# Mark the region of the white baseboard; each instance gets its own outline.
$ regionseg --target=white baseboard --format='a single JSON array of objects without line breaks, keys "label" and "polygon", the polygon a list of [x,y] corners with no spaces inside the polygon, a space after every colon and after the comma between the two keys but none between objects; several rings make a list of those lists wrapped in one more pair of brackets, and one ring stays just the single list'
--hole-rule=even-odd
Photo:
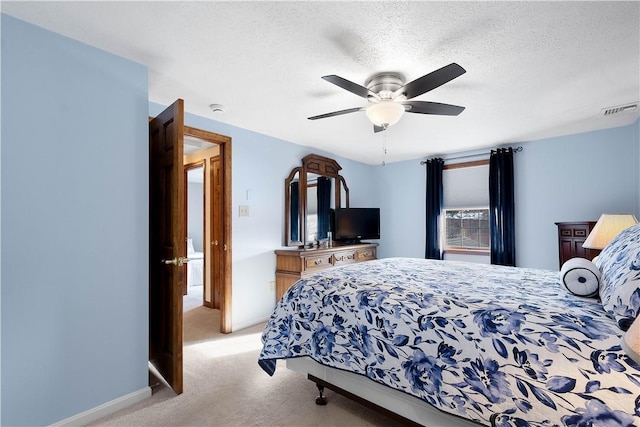
[{"label": "white baseboard", "polygon": [[150,397],[152,393],[151,387],[146,387],[144,388],[108,402],[96,407],[55,423],[51,426],[81,426],[86,425],[98,419],[116,412],[121,409],[125,408],[145,399]]}]

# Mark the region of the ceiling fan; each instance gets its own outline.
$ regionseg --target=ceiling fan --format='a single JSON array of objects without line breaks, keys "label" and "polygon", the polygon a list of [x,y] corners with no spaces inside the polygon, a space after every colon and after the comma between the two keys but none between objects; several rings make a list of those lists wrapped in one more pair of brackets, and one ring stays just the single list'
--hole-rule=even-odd
[{"label": "ceiling fan", "polygon": [[456,63],[452,63],[406,84],[404,78],[400,73],[386,72],[375,74],[362,86],[336,75],[322,76],[323,79],[368,100],[369,106],[346,109],[309,117],[308,120],[314,120],[342,115],[365,110],[367,116],[374,126],[374,132],[384,131],[390,126],[398,122],[404,112],[424,114],[457,116],[466,108],[455,105],[423,101],[410,101],[411,99],[430,91],[464,74],[466,70]]}]

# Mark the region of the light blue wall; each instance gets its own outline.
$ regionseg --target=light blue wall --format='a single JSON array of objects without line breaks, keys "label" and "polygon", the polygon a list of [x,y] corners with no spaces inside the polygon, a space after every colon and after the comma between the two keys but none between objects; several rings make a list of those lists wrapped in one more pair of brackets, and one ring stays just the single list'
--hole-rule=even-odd
[{"label": "light blue wall", "polygon": [[638,203],[639,185],[638,174],[639,162],[637,124],[629,126],[522,143],[524,150],[515,156],[516,204],[516,257],[519,266],[558,269],[558,250],[556,222],[568,221],[597,220],[602,213],[633,213],[638,215]]},{"label": "light blue wall", "polygon": [[2,30],[1,230],[1,255],[2,425],[49,425],[128,394],[147,388],[148,330],[148,133],[147,68],[2,14]]},{"label": "light blue wall", "polygon": [[187,233],[188,237],[192,238],[194,249],[198,252],[203,252],[203,241],[204,213],[203,200],[204,188],[203,183],[189,182],[187,188]]},{"label": "light blue wall", "polygon": [[[557,228],[554,223],[564,221],[597,220],[601,213],[640,213],[640,155],[639,126],[637,122],[630,126],[528,142],[511,144],[522,145],[525,150],[515,155],[516,217],[517,264],[521,266],[558,270]],[[381,226],[381,257],[398,256],[424,257],[424,205],[425,171],[417,159],[383,166],[375,166],[375,176],[380,190],[375,200],[385,214]]]},{"label": "light blue wall", "polygon": [[426,182],[425,167],[420,164],[420,159],[391,163],[386,165],[372,166],[378,190],[374,196],[374,204],[381,208],[381,236],[378,257],[383,258],[400,256],[424,258],[425,250],[425,188]]},{"label": "light blue wall", "polygon": [[[275,306],[275,291],[270,289],[269,282],[275,281],[275,249],[282,246],[284,231],[284,181],[291,169],[301,164],[301,158],[310,153],[315,153],[332,157],[339,162],[350,191],[350,202],[352,207],[368,207],[376,192],[372,167],[327,153],[205,118],[186,113],[184,124],[231,137],[232,155],[232,323],[234,331],[266,320]],[[157,115],[165,107],[150,102],[149,109],[151,115]],[[238,217],[238,210],[241,205],[249,206],[250,217]]]}]

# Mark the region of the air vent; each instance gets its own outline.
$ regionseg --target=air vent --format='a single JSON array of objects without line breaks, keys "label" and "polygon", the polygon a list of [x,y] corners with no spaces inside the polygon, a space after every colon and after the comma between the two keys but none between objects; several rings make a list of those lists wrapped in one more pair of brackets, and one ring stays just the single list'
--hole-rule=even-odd
[{"label": "air vent", "polygon": [[618,106],[605,108],[601,110],[603,116],[609,116],[617,114],[633,112],[637,110],[638,106],[638,103],[629,104]]}]

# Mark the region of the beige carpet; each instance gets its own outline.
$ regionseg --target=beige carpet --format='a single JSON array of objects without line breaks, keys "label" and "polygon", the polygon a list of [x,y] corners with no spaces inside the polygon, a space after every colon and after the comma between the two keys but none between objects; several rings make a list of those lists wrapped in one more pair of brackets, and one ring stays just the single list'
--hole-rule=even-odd
[{"label": "beige carpet", "polygon": [[278,362],[278,369],[273,377],[269,377],[257,364],[260,345],[260,336],[264,325],[259,325],[227,335],[219,334],[219,312],[185,300],[184,329],[184,393],[178,396],[170,389],[150,374],[150,382],[153,386],[153,395],[148,399],[90,424],[94,426],[329,426],[394,426],[398,423],[329,390],[325,393],[329,402],[326,407],[314,404],[317,391],[315,385],[301,374],[287,370],[283,362]]}]

